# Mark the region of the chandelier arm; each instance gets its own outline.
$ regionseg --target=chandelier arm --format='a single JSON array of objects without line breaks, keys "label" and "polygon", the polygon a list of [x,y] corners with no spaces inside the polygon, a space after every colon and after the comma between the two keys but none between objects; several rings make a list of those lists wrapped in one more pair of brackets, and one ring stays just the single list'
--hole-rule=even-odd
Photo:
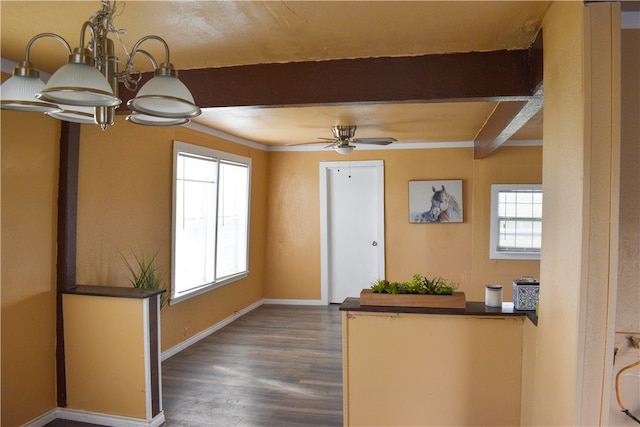
[{"label": "chandelier arm", "polygon": [[135,54],[142,54],[148,57],[153,66],[154,70],[158,68],[157,62],[153,56],[149,52],[139,49],[131,54],[131,61],[127,63],[127,66],[124,71],[116,76],[118,80],[123,82],[126,88],[133,91],[136,90],[137,86],[143,76],[139,72],[137,79],[132,77],[131,72],[131,67],[133,62],[133,58]]},{"label": "chandelier arm", "polygon": [[66,40],[60,36],[54,33],[42,33],[33,37],[28,43],[25,50],[25,62],[29,62],[30,50],[32,46],[35,41],[41,38],[50,37],[55,39],[59,41],[67,50],[68,54],[72,54],[72,49]]},{"label": "chandelier arm", "polygon": [[158,66],[157,62],[153,56],[147,51],[140,49],[132,53],[132,57],[133,59],[133,55],[139,53],[144,55],[148,57],[154,69],[158,68]]},{"label": "chandelier arm", "polygon": [[80,49],[85,49],[85,38],[86,28],[90,28],[92,35],[92,49],[93,55],[96,55],[98,51],[98,41],[99,35],[95,25],[91,22],[85,21],[82,26],[80,37]]},{"label": "chandelier arm", "polygon": [[153,56],[146,50],[139,49],[134,51],[129,55],[129,59],[125,65],[123,72],[118,74],[117,76],[120,81],[124,81],[124,80],[129,78],[130,75],[134,57],[137,53],[143,54],[149,58],[155,71],[158,67],[157,62]]},{"label": "chandelier arm", "polygon": [[140,45],[144,42],[148,40],[153,39],[161,42],[165,49],[165,59],[166,57],[165,63],[168,64],[170,63],[170,54],[168,45],[164,39],[156,35],[147,35],[138,40],[131,51],[130,58],[129,62],[132,62],[134,57],[137,52]]}]

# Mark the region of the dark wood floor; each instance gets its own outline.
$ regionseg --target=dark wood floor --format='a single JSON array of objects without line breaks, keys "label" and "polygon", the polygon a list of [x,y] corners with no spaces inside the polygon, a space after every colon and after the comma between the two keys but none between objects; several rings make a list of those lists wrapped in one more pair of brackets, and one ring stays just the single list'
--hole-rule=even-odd
[{"label": "dark wood floor", "polygon": [[103,426],[92,424],[74,421],[59,419],[57,419],[45,425],[45,427],[103,427]]},{"label": "dark wood floor", "polygon": [[[166,420],[163,427],[234,426],[342,426],[342,375],[341,320],[338,305],[322,306],[287,306],[263,305],[162,363],[164,409]],[[87,424],[51,424],[56,427],[79,427]]]}]

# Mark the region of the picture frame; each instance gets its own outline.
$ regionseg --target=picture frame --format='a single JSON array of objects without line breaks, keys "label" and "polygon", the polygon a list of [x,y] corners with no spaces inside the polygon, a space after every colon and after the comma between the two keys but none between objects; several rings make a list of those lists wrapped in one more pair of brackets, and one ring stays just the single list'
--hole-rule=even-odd
[{"label": "picture frame", "polygon": [[409,183],[409,223],[459,223],[463,222],[463,203],[462,180],[411,180]]}]

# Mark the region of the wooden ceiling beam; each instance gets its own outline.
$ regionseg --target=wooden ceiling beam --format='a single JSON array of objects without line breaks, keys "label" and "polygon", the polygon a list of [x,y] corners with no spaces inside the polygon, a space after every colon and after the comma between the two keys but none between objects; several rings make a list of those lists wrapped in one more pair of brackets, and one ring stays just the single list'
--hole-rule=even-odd
[{"label": "wooden ceiling beam", "polygon": [[[179,77],[194,95],[195,101],[201,108],[249,106],[271,107],[290,106],[412,102],[526,101],[534,94],[533,79],[530,68],[530,53],[528,49],[427,55],[411,57],[389,57],[247,65],[215,68],[184,70],[179,71]],[[120,96],[125,102],[135,94],[121,87]],[[142,84],[150,78],[150,72],[143,75]],[[120,113],[126,113],[127,108],[120,108]]]},{"label": "wooden ceiling beam", "polygon": [[[499,102],[492,115],[478,134],[474,142],[474,158],[484,158],[504,143],[542,108],[542,32],[529,49],[425,55],[421,56],[344,59],[336,60],[247,65],[229,67],[183,70],[179,72],[180,79],[188,87],[200,108],[227,107],[269,107],[417,102],[476,102],[488,101]],[[120,96],[125,104],[135,94],[121,86]],[[139,87],[152,77],[150,72],[142,76]],[[127,108],[119,108],[118,114],[128,113]]]},{"label": "wooden ceiling beam", "polygon": [[537,113],[543,108],[543,70],[542,31],[540,31],[535,41],[528,50],[529,60],[529,72],[530,84],[534,89],[533,96],[523,102],[500,102],[492,114],[474,140],[474,159],[481,159],[488,156],[505,142],[523,126]]},{"label": "wooden ceiling beam", "polygon": [[539,95],[533,97],[528,101],[504,102],[500,102],[494,110],[492,114],[478,134],[474,142],[474,158],[479,160],[488,156],[505,142],[532,118],[543,106],[542,90]]}]

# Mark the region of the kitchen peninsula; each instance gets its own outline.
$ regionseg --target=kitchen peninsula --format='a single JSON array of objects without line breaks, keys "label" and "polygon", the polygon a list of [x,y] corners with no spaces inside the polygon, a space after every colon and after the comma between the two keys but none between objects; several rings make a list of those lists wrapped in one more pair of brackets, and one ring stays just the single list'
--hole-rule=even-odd
[{"label": "kitchen peninsula", "polygon": [[348,298],[342,303],[343,345],[344,426],[381,425],[389,426],[432,425],[519,425],[526,408],[521,406],[528,396],[523,396],[523,383],[532,380],[532,354],[535,343],[535,324],[537,320],[533,312],[513,310],[513,304],[505,303],[502,308],[485,307],[484,302],[468,302],[465,309],[440,309],[374,306],[361,306],[359,298]]}]

